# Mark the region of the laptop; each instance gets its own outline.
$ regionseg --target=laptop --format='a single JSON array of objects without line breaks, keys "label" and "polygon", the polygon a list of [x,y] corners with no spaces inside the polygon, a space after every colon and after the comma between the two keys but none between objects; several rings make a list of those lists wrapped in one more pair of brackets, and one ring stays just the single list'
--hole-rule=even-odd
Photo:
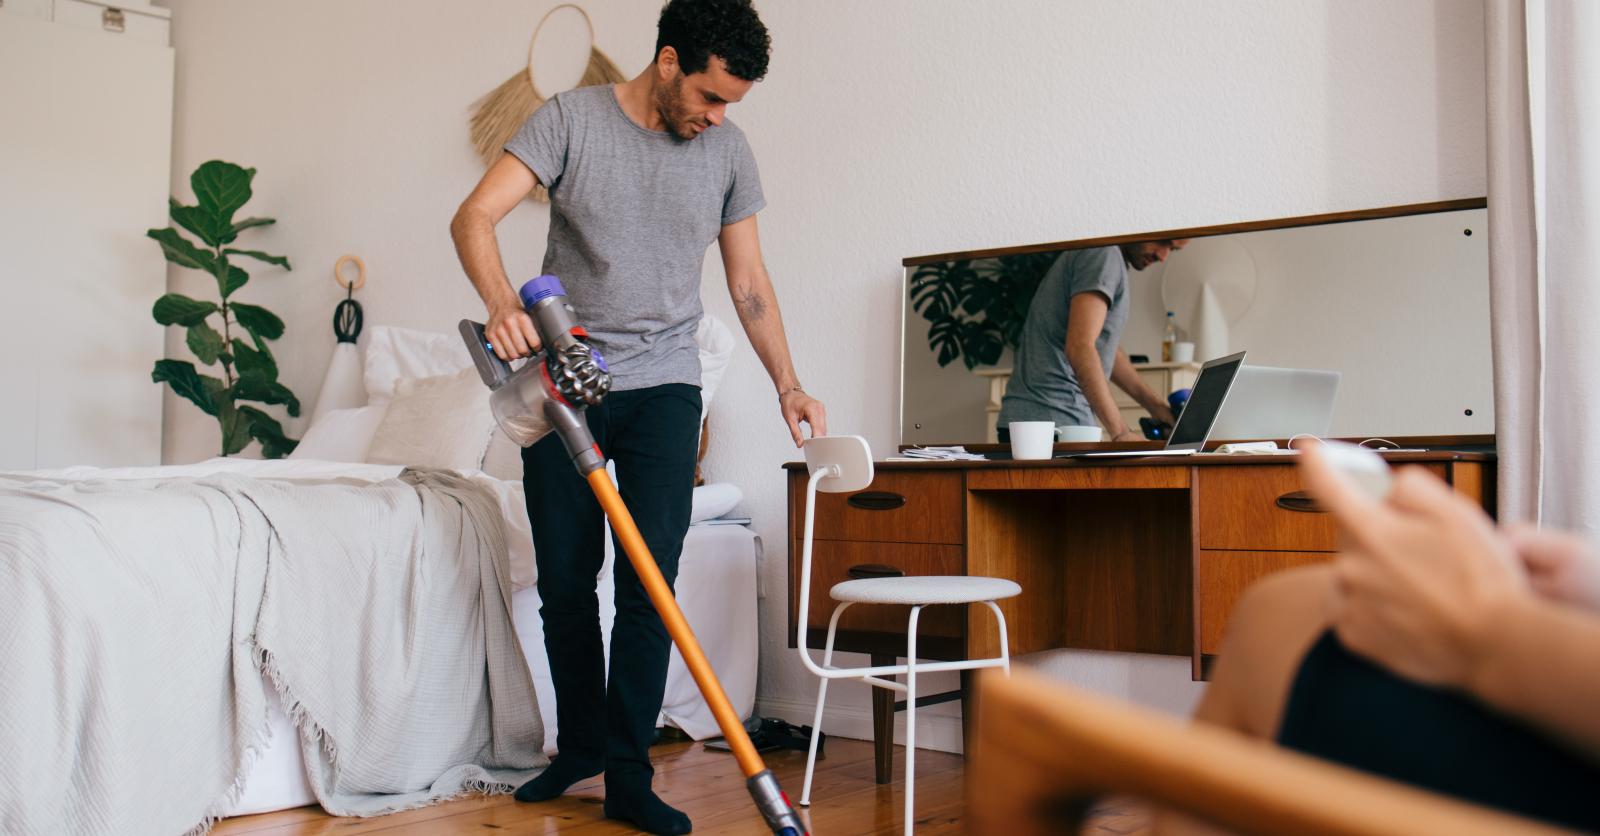
[{"label": "laptop", "polygon": [[1335,371],[1283,368],[1244,365],[1240,369],[1228,397],[1226,407],[1217,418],[1211,435],[1224,440],[1289,438],[1302,434],[1326,436],[1329,431],[1341,375]]},{"label": "laptop", "polygon": [[1191,390],[1191,396],[1181,412],[1164,448],[1157,450],[1129,450],[1059,453],[1054,458],[1097,458],[1190,455],[1201,451],[1241,369],[1246,352],[1237,353],[1208,361],[1203,366]]}]

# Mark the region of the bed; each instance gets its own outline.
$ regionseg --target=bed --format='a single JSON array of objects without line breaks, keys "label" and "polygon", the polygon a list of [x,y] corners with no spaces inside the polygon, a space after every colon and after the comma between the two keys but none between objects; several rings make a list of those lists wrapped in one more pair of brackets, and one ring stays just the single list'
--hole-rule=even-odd
[{"label": "bed", "polygon": [[[469,407],[486,402],[481,389],[468,389],[465,353],[451,336],[373,328],[364,363],[364,405],[321,411],[291,461],[220,459],[185,466],[0,474],[0,575],[21,588],[64,553],[86,551],[198,550],[188,570],[154,554],[140,556],[126,574],[165,596],[147,614],[104,616],[94,609],[93,577],[80,576],[37,594],[47,605],[0,601],[0,622],[9,622],[3,607],[61,613],[88,638],[88,670],[121,656],[95,655],[100,637],[132,633],[190,607],[214,615],[232,605],[230,671],[163,694],[121,699],[113,686],[99,706],[86,674],[64,692],[78,661],[23,666],[19,635],[47,644],[61,627],[36,622],[0,637],[0,698],[48,716],[56,704],[107,711],[91,736],[69,721],[57,736],[56,789],[41,788],[20,775],[0,775],[0,826],[5,832],[127,832],[132,813],[92,797],[100,775],[83,773],[76,757],[102,739],[117,756],[95,768],[127,777],[148,809],[139,829],[203,829],[216,818],[320,802],[335,814],[375,815],[473,790],[506,790],[541,768],[556,739],[552,692],[539,620],[534,561],[522,496],[519,452]],[[679,601],[737,710],[747,716],[754,705],[757,645],[756,588],[761,542],[749,528],[718,519],[740,501],[732,485],[696,488],[695,519],[685,542],[677,588]],[[675,650],[660,720],[698,739],[720,733]],[[162,770],[142,770],[127,761],[162,743],[147,728],[213,713],[229,721],[220,732],[179,731]],[[52,492],[91,511],[65,510],[63,519],[85,520],[78,541],[57,543],[57,526],[31,509],[53,506]],[[0,745],[17,745],[30,735],[27,710],[0,715]],[[411,656],[416,643],[438,642],[457,667],[444,672]],[[600,583],[604,634],[612,617],[610,537]],[[266,621],[285,627],[274,651],[256,645]],[[387,600],[386,609],[342,607],[334,589],[351,601]],[[205,644],[195,636],[228,629],[214,625],[178,635],[178,644]],[[217,523],[238,517],[261,529],[249,535]],[[221,742],[199,755],[184,749],[190,738]],[[387,733],[397,752],[362,753]],[[343,623],[325,633],[307,632],[300,621]],[[215,589],[186,590],[194,576],[210,574]],[[433,749],[410,753],[412,733],[425,742],[432,733]],[[42,794],[52,802],[18,813],[25,801]],[[381,765],[357,782],[369,754]],[[319,689],[285,687],[284,681],[317,682]],[[188,542],[195,531],[209,531],[213,541]],[[706,401],[716,384],[708,363]],[[35,703],[12,700],[28,691]]]}]

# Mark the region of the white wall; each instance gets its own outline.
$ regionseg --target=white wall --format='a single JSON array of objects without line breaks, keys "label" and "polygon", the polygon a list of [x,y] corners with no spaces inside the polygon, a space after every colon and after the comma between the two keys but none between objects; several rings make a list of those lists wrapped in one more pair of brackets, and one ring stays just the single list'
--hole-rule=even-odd
[{"label": "white wall", "polygon": [[[770,77],[732,110],[760,159],[769,206],[761,216],[765,247],[803,382],[829,403],[831,430],[864,434],[881,452],[895,442],[901,256],[1471,196],[1484,194],[1482,24],[1479,3],[1450,1],[1138,2],[848,2],[759,3],[775,43]],[[260,168],[254,214],[276,214],[281,223],[254,243],[294,258],[300,270],[259,280],[243,294],[282,313],[292,329],[280,352],[284,380],[306,397],[315,392],[332,344],[326,323],[338,293],[326,275],[339,253],[359,252],[369,266],[368,321],[445,330],[478,307],[454,260],[446,222],[479,173],[467,142],[466,105],[516,69],[537,16],[554,3],[479,2],[171,0],[179,58],[175,174],[216,155]],[[740,484],[767,547],[760,693],[767,708],[787,711],[810,700],[814,685],[784,645],[784,462],[795,457],[760,365],[748,350],[735,358],[716,406],[708,474]],[[1174,710],[1187,710],[1199,692],[1181,659],[1064,652],[1047,664],[1075,682]],[[649,59],[658,0],[590,0],[600,45],[630,75]],[[548,209],[527,204],[501,227],[512,276],[538,271]],[[213,448],[203,416],[182,404],[168,410],[167,460],[194,460]],[[710,311],[734,322],[713,252],[703,292]],[[859,722],[866,694],[839,687],[840,725]],[[928,739],[954,741],[956,724],[948,715],[925,730]]]}]

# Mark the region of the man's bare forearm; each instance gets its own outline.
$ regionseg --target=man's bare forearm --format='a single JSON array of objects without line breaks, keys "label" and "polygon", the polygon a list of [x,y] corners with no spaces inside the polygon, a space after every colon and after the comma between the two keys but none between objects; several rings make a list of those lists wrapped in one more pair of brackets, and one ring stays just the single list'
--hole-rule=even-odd
[{"label": "man's bare forearm", "polygon": [[1104,373],[1100,358],[1094,347],[1090,346],[1067,347],[1067,358],[1077,378],[1079,386],[1105,431],[1113,438],[1129,430],[1115,403],[1110,384]]},{"label": "man's bare forearm", "polygon": [[512,288],[501,259],[494,224],[486,213],[463,206],[451,221],[451,233],[461,265],[489,311],[509,306],[517,307],[519,303],[515,292]]},{"label": "man's bare forearm", "polygon": [[1160,396],[1149,388],[1132,364],[1126,353],[1120,347],[1117,352],[1113,367],[1112,381],[1146,410],[1153,413],[1165,405]]},{"label": "man's bare forearm", "polygon": [[794,370],[781,315],[770,279],[764,274],[758,275],[730,282],[730,293],[741,323],[752,345],[780,394],[800,384]]}]

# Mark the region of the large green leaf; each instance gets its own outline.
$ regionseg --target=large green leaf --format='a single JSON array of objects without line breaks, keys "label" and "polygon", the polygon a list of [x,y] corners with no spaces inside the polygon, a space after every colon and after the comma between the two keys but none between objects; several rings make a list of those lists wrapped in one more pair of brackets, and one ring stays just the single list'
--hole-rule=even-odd
[{"label": "large green leaf", "polygon": [[219,260],[218,269],[212,272],[217,279],[219,292],[224,300],[246,284],[249,278],[248,273],[242,269],[227,263],[226,258]]},{"label": "large green leaf", "polygon": [[201,375],[201,381],[211,398],[213,403],[217,405],[219,411],[232,408],[233,400],[233,392],[224,380],[211,376]]},{"label": "large green leaf", "polygon": [[201,362],[207,365],[211,365],[216,363],[224,346],[224,340],[221,334],[208,324],[203,322],[189,327],[186,340],[189,348]]},{"label": "large green leaf", "polygon": [[300,403],[291,390],[274,380],[269,380],[254,376],[241,376],[235,383],[233,391],[236,400],[252,400],[270,404],[284,405],[290,417],[297,417],[300,412]]},{"label": "large green leaf", "polygon": [[230,407],[222,412],[218,417],[222,433],[222,454],[226,456],[241,452],[251,441],[251,419],[240,411]]},{"label": "large green leaf", "polygon": [[205,412],[212,415],[218,415],[218,406],[212,395],[214,388],[209,382],[217,379],[198,374],[190,362],[166,359],[156,361],[152,373],[152,381],[158,383],[167,382],[176,393],[188,399]]},{"label": "large green leaf", "polygon": [[968,320],[961,323],[960,338],[965,365],[970,370],[982,365],[994,365],[1000,358],[1005,347],[1001,329],[995,322]]},{"label": "large green leaf", "polygon": [[226,230],[225,234],[219,236],[219,243],[229,243],[237,235],[233,231],[233,214],[252,197],[251,184],[255,171],[217,159],[202,164],[191,176],[191,184],[198,201],[198,210],[208,216],[206,223],[210,229]]},{"label": "large green leaf", "polygon": [[263,411],[247,406],[242,406],[238,408],[242,417],[248,419],[250,435],[261,443],[263,457],[270,459],[282,458],[293,451],[298,444],[297,440],[289,438],[285,435],[279,422]]},{"label": "large green leaf", "polygon": [[198,237],[207,245],[213,247],[220,246],[232,232],[231,226],[218,227],[214,215],[198,206],[186,206],[169,197],[169,214],[172,219],[185,229]]},{"label": "large green leaf", "polygon": [[180,294],[168,293],[159,298],[152,307],[152,316],[161,325],[178,325],[189,327],[200,324],[211,314],[219,310],[217,304],[207,301],[196,300]]},{"label": "large green leaf", "polygon": [[242,303],[235,303],[229,306],[236,321],[259,340],[274,340],[280,338],[284,331],[284,323],[274,314],[264,308]]},{"label": "large green leaf", "polygon": [[951,362],[960,357],[961,351],[959,322],[946,318],[932,323],[928,332],[929,348],[936,352],[938,364],[942,367],[946,366]]},{"label": "large green leaf", "polygon": [[947,279],[948,269],[944,264],[926,266],[919,268],[912,278],[910,292],[914,310],[921,312],[927,321],[936,322],[949,316],[957,306],[957,289],[954,283]]},{"label": "large green leaf", "polygon": [[287,257],[271,255],[263,252],[250,250],[226,249],[224,252],[231,255],[244,255],[255,259],[282,267],[287,270],[292,270]]},{"label": "large green leaf", "polygon": [[188,268],[213,271],[215,259],[213,254],[197,247],[172,227],[158,229],[149,229],[146,235],[161,244],[165,256],[169,262]]},{"label": "large green leaf", "polygon": [[278,370],[273,357],[269,352],[255,349],[236,337],[232,342],[232,357],[241,378],[252,378],[270,383],[277,380]]},{"label": "large green leaf", "polygon": [[246,229],[275,224],[275,219],[269,218],[251,217],[233,224],[232,229],[232,233],[236,236],[240,232]]}]

